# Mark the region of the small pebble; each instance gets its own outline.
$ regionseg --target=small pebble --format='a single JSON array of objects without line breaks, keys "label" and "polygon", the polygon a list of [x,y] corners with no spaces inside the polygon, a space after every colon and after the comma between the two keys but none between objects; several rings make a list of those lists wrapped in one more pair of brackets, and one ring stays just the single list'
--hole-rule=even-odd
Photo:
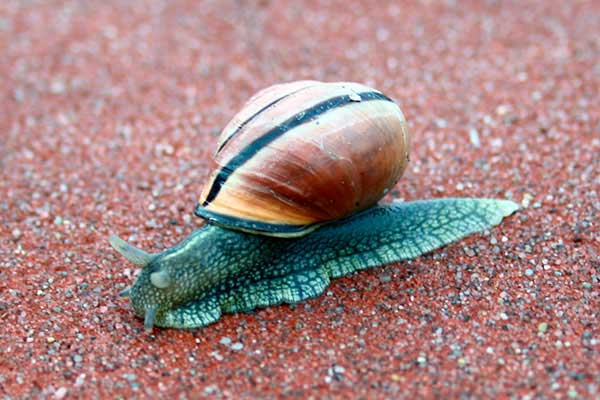
[{"label": "small pebble", "polygon": [[470,129],[469,130],[469,138],[471,143],[474,147],[479,148],[481,143],[480,142],[479,134],[477,130],[478,129],[472,128]]},{"label": "small pebble", "polygon": [[14,240],[16,240],[20,239],[22,235],[22,231],[20,229],[16,228],[14,228],[11,233]]},{"label": "small pebble", "polygon": [[528,269],[525,270],[525,275],[529,277],[533,276],[534,274],[534,270],[528,268]]},{"label": "small pebble", "polygon": [[496,113],[501,116],[502,116],[506,115],[509,111],[510,110],[510,106],[503,104],[501,105],[499,105],[496,109]]},{"label": "small pebble", "polygon": [[136,375],[132,373],[128,373],[124,375],[124,378],[129,381],[131,382],[136,380]]},{"label": "small pebble", "polygon": [[351,101],[356,102],[360,102],[362,100],[359,94],[354,92],[350,92],[348,95]]},{"label": "small pebble", "polygon": [[464,247],[463,249],[466,255],[470,257],[474,257],[476,254],[472,249],[468,247]]},{"label": "small pebble", "polygon": [[337,374],[343,374],[345,372],[345,368],[339,365],[334,365],[333,368],[333,372]]},{"label": "small pebble", "polygon": [[530,205],[531,201],[534,197],[530,194],[529,193],[525,193],[521,202],[521,206],[524,208],[526,208]]},{"label": "small pebble", "polygon": [[444,119],[440,118],[436,118],[435,121],[436,126],[441,129],[446,128],[448,125],[447,121]]},{"label": "small pebble", "polygon": [[59,387],[55,392],[54,391],[53,398],[59,400],[65,398],[66,395],[68,391],[67,388],[63,387]]},{"label": "small pebble", "polygon": [[568,394],[568,397],[572,399],[576,399],[578,398],[578,394],[577,390],[573,387],[570,387],[567,394]]},{"label": "small pebble", "polygon": [[231,344],[231,349],[235,351],[238,351],[243,349],[244,345],[242,343],[238,342]]},{"label": "small pebble", "polygon": [[50,89],[51,93],[56,94],[60,94],[64,93],[66,89],[66,85],[65,84],[62,80],[56,79],[57,80],[53,80],[50,86]]}]

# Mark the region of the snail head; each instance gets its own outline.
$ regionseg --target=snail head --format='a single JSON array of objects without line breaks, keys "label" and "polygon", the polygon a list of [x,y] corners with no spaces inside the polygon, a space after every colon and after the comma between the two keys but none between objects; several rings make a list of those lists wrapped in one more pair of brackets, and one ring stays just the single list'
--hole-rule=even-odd
[{"label": "snail head", "polygon": [[172,301],[170,301],[169,289],[174,286],[168,266],[161,265],[160,258],[160,254],[153,254],[144,251],[131,245],[117,236],[114,235],[109,238],[110,245],[126,259],[136,265],[142,268],[141,272],[134,284],[120,292],[118,296],[130,298],[133,307],[138,315],[144,318],[144,326],[146,331],[150,332],[162,313],[170,307]]}]

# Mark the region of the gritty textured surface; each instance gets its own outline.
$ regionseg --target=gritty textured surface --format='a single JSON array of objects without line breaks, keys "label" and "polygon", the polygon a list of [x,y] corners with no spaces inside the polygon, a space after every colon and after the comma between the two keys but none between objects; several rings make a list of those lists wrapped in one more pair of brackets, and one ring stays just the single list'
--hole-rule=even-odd
[{"label": "gritty textured surface", "polygon": [[[7,0],[0,2],[0,174],[0,394],[6,398],[134,397],[311,397],[488,396],[595,398],[600,395],[600,239],[599,235],[600,106],[600,3],[592,1],[453,1],[375,2],[310,1],[292,6],[280,1],[33,1]],[[407,200],[448,196],[502,197],[512,199],[527,207],[487,234],[477,235],[416,260],[365,271],[332,282],[325,295],[294,307],[282,306],[225,317],[208,328],[195,331],[157,330],[149,337],[128,303],[115,294],[133,281],[135,270],[108,247],[107,237],[114,232],[145,249],[156,251],[173,245],[201,223],[191,213],[208,171],[208,161],[220,129],[252,93],[275,82],[304,79],[361,81],[397,99],[410,124],[414,139],[410,166],[393,194]]]}]

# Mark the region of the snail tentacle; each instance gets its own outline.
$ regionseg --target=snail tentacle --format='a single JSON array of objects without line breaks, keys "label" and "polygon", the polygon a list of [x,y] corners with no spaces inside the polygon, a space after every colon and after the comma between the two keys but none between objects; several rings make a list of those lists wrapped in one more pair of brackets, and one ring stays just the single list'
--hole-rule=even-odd
[{"label": "snail tentacle", "polygon": [[154,305],[150,306],[147,306],[145,310],[144,321],[144,327],[146,332],[151,332],[156,320],[157,313],[158,307]]},{"label": "snail tentacle", "polygon": [[144,267],[148,265],[155,259],[156,255],[146,252],[142,250],[131,245],[119,237],[115,235],[110,235],[109,242],[113,248],[129,261],[141,267]]}]

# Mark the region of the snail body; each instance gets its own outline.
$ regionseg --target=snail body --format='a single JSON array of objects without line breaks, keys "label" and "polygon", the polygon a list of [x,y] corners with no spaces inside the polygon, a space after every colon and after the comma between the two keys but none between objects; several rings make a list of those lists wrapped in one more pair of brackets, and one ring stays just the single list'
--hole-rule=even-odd
[{"label": "snail body", "polygon": [[382,93],[359,84],[302,81],[268,87],[252,98],[223,130],[214,159],[214,169],[194,212],[209,222],[177,245],[158,254],[145,253],[113,235],[110,239],[112,246],[126,258],[143,268],[136,282],[121,295],[130,297],[135,313],[144,318],[147,331],[153,327],[196,328],[215,322],[224,313],[244,311],[277,304],[298,302],[321,294],[333,278],[366,268],[413,258],[470,234],[494,226],[518,208],[514,202],[491,199],[443,199],[381,205],[376,204],[400,177],[408,162],[409,140],[405,119],[397,105]]}]

